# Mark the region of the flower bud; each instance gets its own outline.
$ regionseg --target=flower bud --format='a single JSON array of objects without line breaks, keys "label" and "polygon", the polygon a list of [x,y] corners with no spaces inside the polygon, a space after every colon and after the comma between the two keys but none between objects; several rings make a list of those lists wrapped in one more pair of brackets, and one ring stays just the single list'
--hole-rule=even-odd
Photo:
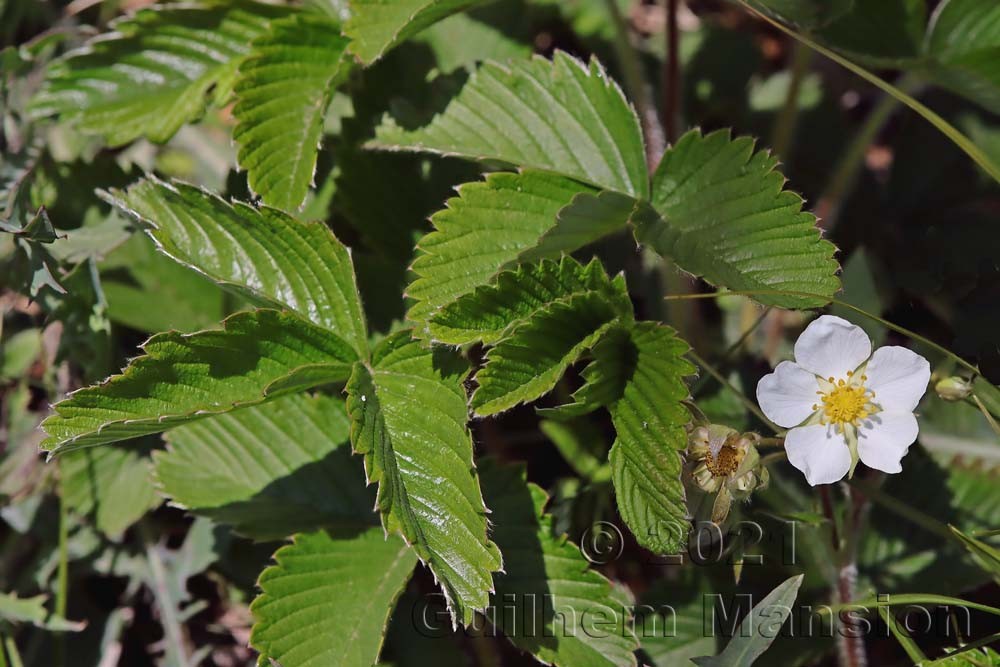
[{"label": "flower bud", "polygon": [[947,401],[958,401],[963,400],[969,396],[972,392],[972,386],[969,382],[960,377],[952,376],[939,381],[935,386],[935,390],[940,398]]}]

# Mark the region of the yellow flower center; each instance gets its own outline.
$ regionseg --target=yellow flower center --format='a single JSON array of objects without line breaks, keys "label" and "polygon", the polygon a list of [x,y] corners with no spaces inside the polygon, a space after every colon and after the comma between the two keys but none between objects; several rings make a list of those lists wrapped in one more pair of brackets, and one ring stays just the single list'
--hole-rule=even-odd
[{"label": "yellow flower center", "polygon": [[705,465],[714,477],[724,477],[733,474],[738,468],[743,458],[743,452],[738,448],[730,444],[724,444],[713,458],[711,452],[707,453],[705,459]]},{"label": "yellow flower center", "polygon": [[834,424],[841,428],[846,424],[857,426],[860,421],[880,410],[873,402],[875,396],[873,391],[868,390],[863,383],[868,378],[864,375],[860,376],[860,382],[853,376],[853,372],[848,372],[848,381],[841,379],[835,382],[833,377],[827,379],[832,388],[817,392],[821,397],[821,404],[814,405],[813,409],[822,411],[820,418],[822,424]]}]

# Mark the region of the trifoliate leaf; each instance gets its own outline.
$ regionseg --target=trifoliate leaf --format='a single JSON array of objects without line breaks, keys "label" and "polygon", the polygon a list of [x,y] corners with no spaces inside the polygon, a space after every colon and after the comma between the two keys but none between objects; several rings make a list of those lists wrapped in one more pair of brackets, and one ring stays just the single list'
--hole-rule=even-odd
[{"label": "trifoliate leaf", "polygon": [[[687,133],[665,154],[653,178],[652,203],[663,219],[642,218],[635,225],[636,240],[649,245],[658,253],[672,258],[684,269],[718,286],[736,290],[788,290],[831,296],[840,288],[833,244],[822,239],[812,214],[802,211],[802,197],[783,189],[785,179],[776,169],[778,159],[765,151],[754,152],[754,141],[748,138],[731,139],[728,129],[705,135],[696,130]],[[823,306],[827,300],[787,295],[762,295],[753,297],[763,303],[792,308]]]},{"label": "trifoliate leaf", "polygon": [[37,116],[59,114],[65,119],[76,121],[81,131],[102,135],[110,145],[122,145],[142,136],[158,143],[166,142],[184,124],[201,116],[207,104],[220,105],[229,99],[240,62],[250,49],[251,42],[265,31],[270,20],[287,14],[287,9],[243,0],[228,2],[214,1],[201,6],[181,5],[142,9],[132,16],[114,23],[114,32],[95,39],[51,67],[41,90],[32,101],[32,112]]},{"label": "trifoliate leaf", "polygon": [[238,123],[232,137],[239,146],[238,163],[247,172],[250,189],[259,194],[265,203],[288,210],[297,209],[303,202],[313,178],[326,109],[330,101],[334,82],[347,67],[342,56],[349,40],[341,36],[337,22],[317,15],[304,14],[273,22],[269,32],[255,41],[248,57],[241,64],[235,89],[236,102],[232,112]]},{"label": "trifoliate leaf", "polygon": [[337,525],[366,525],[378,520],[372,511],[375,495],[365,488],[363,468],[348,446],[349,423],[343,401],[326,396],[297,394],[245,409],[180,426],[167,434],[168,450],[155,453],[156,476],[164,493],[177,505],[218,522],[232,525],[237,532],[260,540],[281,539],[293,533]]},{"label": "trifoliate leaf", "polygon": [[620,90],[595,59],[588,66],[559,51],[552,61],[537,57],[527,61],[502,64],[488,62],[479,67],[447,109],[424,128],[407,132],[389,120],[378,129],[371,146],[384,149],[425,151],[480,160],[487,159],[561,174],[592,185],[641,198],[648,196],[649,186],[640,126],[635,113]]},{"label": "trifoliate leaf", "polygon": [[480,287],[438,311],[429,321],[429,331],[436,341],[458,345],[479,342],[494,344],[513,328],[555,302],[576,294],[591,292],[603,293],[613,297],[616,291],[621,295],[621,287],[609,278],[600,262],[595,259],[585,266],[567,256],[560,261],[544,260],[537,264],[526,264],[513,271],[502,272],[493,284]]},{"label": "trifoliate leaf", "polygon": [[279,664],[283,667],[303,667],[307,665],[350,667],[375,664],[382,645],[384,632],[395,601],[410,577],[417,560],[415,552],[396,536],[385,536],[379,527],[352,532],[344,530],[295,535],[293,544],[282,547],[274,555],[276,564],[264,570],[258,581],[261,593],[250,606],[255,619],[250,640],[251,646],[260,651],[262,664]]},{"label": "trifoliate leaf", "polygon": [[259,403],[279,395],[344,379],[357,356],[344,341],[290,313],[260,310],[235,314],[223,322],[224,329],[185,334],[170,332],[155,335],[142,346],[146,355],[134,359],[121,375],[112,376],[102,383],[79,390],[53,406],[55,413],[41,424],[49,436],[40,446],[55,453],[156,433],[187,422]]},{"label": "trifoliate leaf", "polygon": [[156,493],[152,481],[152,466],[147,452],[143,450],[141,442],[128,446],[91,448],[64,456],[60,464],[61,494],[73,512],[93,519],[94,525],[100,532],[112,538],[118,537],[149,510],[158,505],[162,500]]},{"label": "trifoliate leaf", "polygon": [[595,355],[605,365],[631,362],[622,397],[609,408],[617,436],[609,456],[619,512],[639,543],[654,553],[674,553],[686,542],[688,521],[684,490],[681,479],[681,453],[687,446],[686,425],[691,417],[681,402],[689,397],[684,378],[694,373],[695,368],[682,357],[689,347],[670,327],[651,322],[638,322],[628,330],[628,336],[614,335],[595,349]]},{"label": "trifoliate leaf", "polygon": [[431,217],[436,230],[419,240],[417,256],[412,266],[416,278],[407,289],[407,296],[417,301],[409,311],[408,319],[423,323],[439,309],[480,286],[487,285],[500,271],[545,258],[558,258],[623,227],[639,209],[631,198],[609,192],[600,192],[566,178],[529,170],[519,173],[495,173],[487,176],[485,182],[465,184],[459,188],[459,197],[448,200],[447,207]]},{"label": "trifoliate leaf", "polygon": [[[590,568],[579,548],[563,536],[553,535],[552,519],[543,513],[547,495],[537,485],[527,483],[523,466],[501,467],[490,461],[481,468],[484,492],[492,508],[493,535],[505,556],[504,573],[496,576],[496,591],[486,617],[517,646],[543,663],[563,667],[617,667],[637,664],[634,652],[638,645],[630,625],[631,601],[605,577]],[[600,619],[600,631],[595,632],[594,619]]]},{"label": "trifoliate leaf", "polygon": [[438,21],[450,15],[482,2],[484,0],[350,0],[351,16],[344,29],[345,34],[353,40],[350,48],[366,65],[378,59],[393,47]]},{"label": "trifoliate leaf", "polygon": [[501,554],[487,536],[485,508],[474,467],[471,435],[467,427],[467,405],[463,383],[468,371],[467,364],[452,351],[441,348],[430,350],[411,340],[411,331],[403,330],[384,339],[374,351],[371,364],[357,363],[348,383],[348,412],[352,420],[351,439],[355,451],[365,455],[365,466],[369,482],[379,482],[377,505],[387,532],[400,532],[441,583],[455,622],[465,625],[472,620],[474,610],[485,608],[493,586],[492,573],[501,567]]},{"label": "trifoliate leaf", "polygon": [[312,322],[331,331],[350,345],[360,358],[367,352],[366,330],[349,253],[323,222],[303,223],[283,212],[269,207],[256,208],[239,202],[231,205],[219,197],[191,185],[146,179],[121,192],[114,192],[114,203],[152,227],[148,232],[164,253],[178,262],[200,272],[223,286],[263,306],[291,309]]},{"label": "trifoliate leaf", "polygon": [[492,415],[538,398],[553,389],[566,370],[601,338],[604,333],[619,322],[632,320],[631,306],[623,280],[619,280],[619,293],[582,292],[555,301],[533,314],[486,354],[486,366],[475,375],[479,386],[473,395],[471,403],[478,417]]}]

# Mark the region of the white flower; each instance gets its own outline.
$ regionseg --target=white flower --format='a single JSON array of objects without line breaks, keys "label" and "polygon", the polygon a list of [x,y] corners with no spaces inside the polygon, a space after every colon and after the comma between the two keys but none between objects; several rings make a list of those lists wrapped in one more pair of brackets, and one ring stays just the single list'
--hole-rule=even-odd
[{"label": "white flower", "polygon": [[918,425],[913,412],[927,388],[931,370],[926,359],[906,348],[893,346],[881,347],[872,354],[871,341],[862,329],[838,317],[825,315],[811,322],[794,345],[795,361],[782,361],[772,373],[762,378],[757,387],[758,402],[766,416],[779,426],[791,429],[786,433],[785,448],[789,461],[804,474],[811,485],[834,483],[853,471],[859,458],[868,466],[889,473],[901,472],[900,461],[917,437]]}]

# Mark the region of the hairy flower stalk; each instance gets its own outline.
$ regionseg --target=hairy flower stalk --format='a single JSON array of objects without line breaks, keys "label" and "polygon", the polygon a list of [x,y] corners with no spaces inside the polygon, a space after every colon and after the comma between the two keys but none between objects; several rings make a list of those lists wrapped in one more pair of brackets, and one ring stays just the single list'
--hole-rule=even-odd
[{"label": "hairy flower stalk", "polygon": [[755,489],[765,487],[769,480],[767,469],[760,465],[760,458],[756,448],[760,438],[756,433],[739,434],[736,430],[726,426],[712,424],[696,427],[690,435],[688,454],[690,480],[700,489],[709,494],[717,494],[713,506],[711,520],[718,525],[724,522],[728,515],[733,500],[746,500]]},{"label": "hairy flower stalk", "polygon": [[889,473],[897,473],[902,469],[900,461],[917,436],[918,426],[913,412],[927,388],[930,372],[928,361],[907,348],[892,346],[882,347],[872,353],[871,341],[862,329],[838,317],[825,315],[811,322],[794,345],[795,361],[784,361],[760,381],[757,388],[758,402],[765,415],[779,426],[790,429],[786,435],[785,446],[789,461],[804,474],[811,485],[832,483],[853,474],[859,460],[870,467]]}]

